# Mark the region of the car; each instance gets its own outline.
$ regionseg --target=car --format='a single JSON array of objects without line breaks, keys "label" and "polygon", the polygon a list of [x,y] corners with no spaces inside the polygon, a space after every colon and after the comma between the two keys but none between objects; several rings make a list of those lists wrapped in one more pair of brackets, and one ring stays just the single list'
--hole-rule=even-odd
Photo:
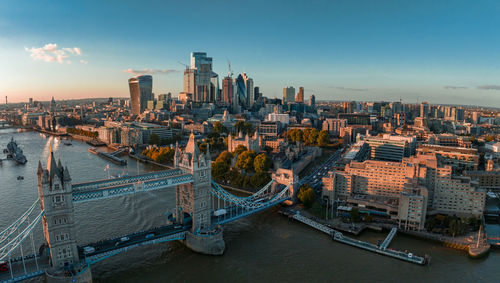
[{"label": "car", "polygon": [[9,267],[6,261],[0,261],[0,272],[4,272],[9,270]]},{"label": "car", "polygon": [[95,252],[95,248],[90,246],[87,246],[83,248],[83,251],[85,255]]},{"label": "car", "polygon": [[413,254],[412,253],[408,253],[408,258],[413,258]]},{"label": "car", "polygon": [[154,233],[150,233],[146,235],[145,238],[145,239],[149,239],[154,237],[156,235]]},{"label": "car", "polygon": [[182,228],[182,225],[175,225],[174,228],[177,229],[178,229]]},{"label": "car", "polygon": [[120,240],[121,242],[125,242],[130,240],[130,238],[126,236],[125,237],[121,237]]}]

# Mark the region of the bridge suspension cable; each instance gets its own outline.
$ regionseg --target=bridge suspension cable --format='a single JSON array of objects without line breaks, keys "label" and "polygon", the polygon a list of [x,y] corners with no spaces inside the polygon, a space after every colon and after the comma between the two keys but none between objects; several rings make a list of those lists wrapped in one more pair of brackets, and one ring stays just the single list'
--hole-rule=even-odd
[{"label": "bridge suspension cable", "polygon": [[8,227],[1,232],[0,233],[0,246],[20,228],[27,220],[39,202],[39,199],[37,199],[24,214]]},{"label": "bridge suspension cable", "polygon": [[0,261],[5,259],[10,256],[13,251],[20,245],[21,245],[28,236],[32,233],[33,229],[40,221],[45,211],[41,211],[33,221],[27,225],[27,227],[20,233],[6,244],[2,246],[0,246]]},{"label": "bridge suspension cable", "polygon": [[216,197],[225,201],[227,201],[236,205],[242,207],[249,209],[254,209],[266,206],[268,203],[273,202],[279,199],[283,198],[288,191],[290,186],[290,184],[278,193],[274,195],[268,197],[266,201],[257,202],[253,199],[247,199],[238,197],[231,194],[223,189],[214,182],[212,181],[213,186],[211,188],[210,192]]}]

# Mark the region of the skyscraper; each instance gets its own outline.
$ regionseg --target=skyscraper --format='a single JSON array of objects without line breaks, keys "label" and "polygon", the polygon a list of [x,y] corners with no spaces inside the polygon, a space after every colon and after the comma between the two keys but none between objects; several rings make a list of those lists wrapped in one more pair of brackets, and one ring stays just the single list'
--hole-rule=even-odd
[{"label": "skyscraper", "polygon": [[212,57],[207,57],[207,53],[203,52],[192,52],[190,55],[190,68],[186,68],[184,75],[184,92],[191,95],[194,102],[210,102],[214,101],[218,91],[217,87],[213,83],[213,78],[218,76],[212,70]]},{"label": "skyscraper", "polygon": [[185,93],[190,94],[193,98],[195,91],[195,84],[196,70],[194,69],[185,69],[184,74],[184,89],[183,89]]},{"label": "skyscraper", "polygon": [[246,101],[246,106],[249,110],[253,105],[255,100],[254,93],[254,86],[253,79],[249,77],[248,77],[246,73],[243,73],[242,76],[245,83],[246,93],[247,91],[246,96],[247,100]]},{"label": "skyscraper", "polygon": [[227,104],[228,105],[232,105],[235,96],[234,91],[234,87],[233,78],[229,76],[226,76],[223,80],[223,102]]},{"label": "skyscraper", "polygon": [[143,113],[147,106],[147,101],[154,100],[152,92],[152,76],[148,75],[142,75],[128,79],[130,92],[132,113],[134,115],[139,115]]},{"label": "skyscraper", "polygon": [[428,103],[426,102],[422,102],[420,106],[420,117],[425,118],[429,116],[430,112],[430,108]]},{"label": "skyscraper", "polygon": [[290,86],[291,87],[287,87],[283,88],[283,104],[289,103],[293,103],[295,100],[295,88]]},{"label": "skyscraper", "polygon": [[296,102],[301,103],[305,102],[304,101],[304,87],[299,87],[299,90],[297,94],[296,101]]},{"label": "skyscraper", "polygon": [[257,101],[261,98],[260,88],[257,86],[255,87],[254,88],[254,100]]},{"label": "skyscraper", "polygon": [[209,64],[210,66],[210,71],[212,68],[212,59],[211,57],[207,57],[207,53],[205,52],[191,52],[190,57],[190,69],[194,69],[199,70],[201,64]]},{"label": "skyscraper", "polygon": [[312,93],[309,97],[309,106],[313,108],[315,107],[315,95],[313,94]]},{"label": "skyscraper", "polygon": [[240,103],[245,107],[247,106],[247,98],[246,83],[241,73],[237,78],[236,81],[236,92]]},{"label": "skyscraper", "polygon": [[220,88],[219,82],[219,78],[217,74],[216,73],[212,73],[212,76],[210,80],[210,86],[211,100],[209,101],[221,101]]}]

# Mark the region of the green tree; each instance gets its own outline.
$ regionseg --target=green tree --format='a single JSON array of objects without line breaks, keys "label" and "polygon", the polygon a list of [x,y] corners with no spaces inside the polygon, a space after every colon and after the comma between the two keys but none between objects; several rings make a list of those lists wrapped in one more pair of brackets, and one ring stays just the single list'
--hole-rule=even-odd
[{"label": "green tree", "polygon": [[218,121],[214,123],[214,132],[220,135],[220,134],[224,133],[228,133],[228,129],[220,122]]},{"label": "green tree", "polygon": [[490,142],[495,140],[495,137],[491,135],[487,135],[489,136],[486,136],[485,140],[486,142]]},{"label": "green tree", "polygon": [[254,160],[254,167],[256,172],[267,172],[269,169],[271,165],[271,161],[269,157],[264,153],[261,153],[256,156]]},{"label": "green tree", "polygon": [[260,172],[258,172],[252,176],[251,177],[251,185],[258,188],[262,187],[271,181],[271,177],[269,173],[262,171]]},{"label": "green tree", "polygon": [[352,221],[356,223],[361,221],[361,217],[359,211],[360,210],[356,207],[352,207],[351,213],[350,211]]},{"label": "green tree", "polygon": [[229,176],[228,174],[230,171],[230,167],[228,163],[227,163],[223,160],[218,160],[220,161],[213,162],[211,165],[211,171],[213,179],[218,182],[227,181]]},{"label": "green tree", "polygon": [[322,147],[327,146],[330,140],[330,139],[328,131],[324,130],[322,130],[319,134],[317,140],[317,145]]},{"label": "green tree", "polygon": [[240,169],[243,169],[249,171],[253,170],[253,166],[255,155],[255,151],[251,150],[247,151],[245,151],[239,155],[238,154],[238,159],[236,163],[236,167]]},{"label": "green tree", "polygon": [[315,200],[315,193],[313,189],[307,184],[303,184],[299,189],[298,195],[297,196],[299,200],[303,203],[305,207],[310,208],[313,204]]},{"label": "green tree", "polygon": [[160,137],[156,134],[152,133],[149,138],[149,144],[154,145],[159,145],[161,142]]},{"label": "green tree", "polygon": [[246,147],[242,145],[238,145],[234,151],[234,154],[240,155],[242,153],[248,150],[247,147]]},{"label": "green tree", "polygon": [[229,167],[231,163],[231,159],[233,158],[233,156],[230,152],[226,151],[223,151],[217,158],[215,161],[216,162],[225,162]]},{"label": "green tree", "polygon": [[252,124],[245,121],[237,121],[234,126],[237,132],[241,132],[245,134],[252,135],[253,135],[254,129],[253,131],[253,126]]}]

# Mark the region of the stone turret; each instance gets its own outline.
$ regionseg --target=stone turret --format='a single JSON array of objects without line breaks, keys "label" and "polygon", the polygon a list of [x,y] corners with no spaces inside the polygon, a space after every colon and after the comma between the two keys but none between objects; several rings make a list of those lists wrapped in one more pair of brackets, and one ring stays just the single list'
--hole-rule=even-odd
[{"label": "stone turret", "polygon": [[176,187],[176,209],[175,213],[177,221],[184,224],[191,222],[192,228],[186,235],[185,243],[190,248],[195,251],[206,254],[218,255],[223,253],[225,246],[222,236],[222,229],[213,226],[211,222],[212,202],[210,191],[211,187],[211,160],[209,146],[206,154],[202,153],[198,147],[195,136],[191,133],[189,140],[183,152],[176,145],[175,160],[175,166],[185,172],[193,176],[193,183],[180,185]]},{"label": "stone turret", "polygon": [[51,267],[64,267],[78,262],[79,260],[74,230],[74,211],[72,195],[72,187],[71,178],[68,169],[63,167],[60,160],[56,163],[52,149],[51,149],[45,170],[39,161],[37,173],[38,177],[38,191],[41,207],[44,211],[44,215],[42,220],[45,239],[50,249]]},{"label": "stone turret", "polygon": [[[70,176],[68,168],[63,166],[60,160],[56,163],[53,152],[51,147],[45,170],[39,160],[37,172],[38,178],[38,192],[41,208],[44,212],[42,220],[43,232],[45,240],[50,250],[50,262],[51,268],[47,270],[45,276],[48,283],[56,282],[60,283],[71,282],[92,282],[91,268],[87,268],[83,271],[75,275],[76,266],[83,266],[84,264],[80,259],[78,253],[75,235],[75,223],[72,188],[72,180]],[[72,270],[72,275],[68,275],[67,270]]]}]

